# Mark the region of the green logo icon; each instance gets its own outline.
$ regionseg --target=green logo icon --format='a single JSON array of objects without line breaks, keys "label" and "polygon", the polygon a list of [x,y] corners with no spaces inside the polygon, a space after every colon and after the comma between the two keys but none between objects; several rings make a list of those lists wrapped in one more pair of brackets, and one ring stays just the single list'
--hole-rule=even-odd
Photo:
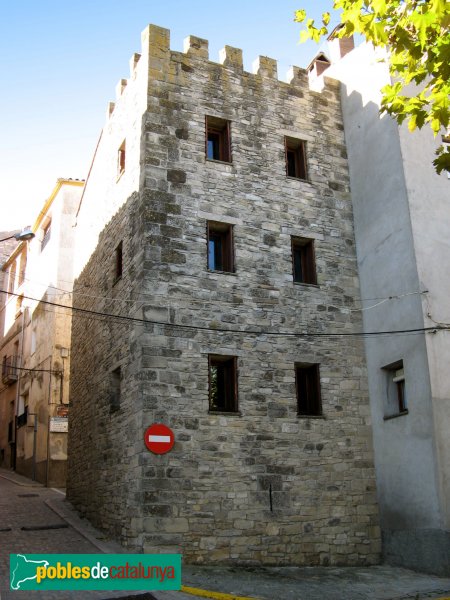
[{"label": "green logo icon", "polygon": [[16,555],[10,555],[10,584],[12,590],[27,589],[33,589],[22,585],[29,581],[36,580],[37,576],[37,567],[48,567],[49,565],[48,561],[44,560],[30,560],[24,555],[18,554]]}]

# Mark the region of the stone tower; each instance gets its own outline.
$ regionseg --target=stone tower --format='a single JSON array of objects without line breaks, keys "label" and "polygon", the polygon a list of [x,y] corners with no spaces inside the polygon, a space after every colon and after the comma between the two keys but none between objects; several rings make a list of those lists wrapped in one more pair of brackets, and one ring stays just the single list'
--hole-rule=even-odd
[{"label": "stone tower", "polygon": [[[190,36],[183,52],[170,51],[168,31],[152,25],[143,32],[141,55],[132,56],[130,80],[121,80],[95,154],[78,215],[77,277],[74,296],[68,498],[96,524],[138,551],[181,551],[186,562],[226,562],[311,565],[376,563],[380,547],[364,348],[359,336],[348,335],[362,331],[350,192],[338,83],[328,79],[322,93],[310,91],[306,71],[293,67],[287,84],[278,80],[276,61],[260,56],[252,73],[244,71],[241,50],[225,46],[218,63],[209,61],[207,41]],[[162,456],[151,454],[144,445],[144,430],[154,422],[167,424],[175,433],[174,450]]]}]

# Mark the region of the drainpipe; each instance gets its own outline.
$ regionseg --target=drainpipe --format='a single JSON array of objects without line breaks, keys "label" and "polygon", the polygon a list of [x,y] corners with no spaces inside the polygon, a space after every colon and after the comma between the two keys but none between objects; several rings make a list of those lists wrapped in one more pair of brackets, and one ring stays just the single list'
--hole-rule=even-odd
[{"label": "drainpipe", "polygon": [[[46,487],[48,487],[50,464],[50,420],[51,416],[50,414],[50,409],[49,409],[47,421],[47,437],[46,460]],[[49,356],[50,364],[49,373],[49,377],[48,406],[50,407],[52,404],[52,396],[51,392],[52,390],[51,386],[52,382],[52,373],[53,375],[52,366],[53,368],[52,356]]]},{"label": "drainpipe", "polygon": [[49,464],[50,458],[50,419],[51,419],[50,415],[48,415],[47,424],[47,451],[46,472],[46,487],[48,487],[49,479],[49,472],[50,468]]},{"label": "drainpipe", "polygon": [[37,436],[37,432],[38,426],[37,413],[34,413],[34,424],[33,445],[33,461],[32,476],[32,480],[35,481],[36,479],[36,458]]},{"label": "drainpipe", "polygon": [[60,403],[62,406],[63,402],[63,395],[64,387],[63,389],[64,381],[64,357],[62,357],[62,369],[60,373]]},{"label": "drainpipe", "polygon": [[23,350],[24,332],[25,316],[26,308],[21,307],[22,321],[21,333],[19,351],[19,355],[17,358],[18,376],[17,378],[16,391],[14,413],[14,456],[13,460],[14,466],[14,471],[16,471],[17,453],[17,422],[19,406],[19,396],[20,384],[22,369],[21,371],[22,364]]}]

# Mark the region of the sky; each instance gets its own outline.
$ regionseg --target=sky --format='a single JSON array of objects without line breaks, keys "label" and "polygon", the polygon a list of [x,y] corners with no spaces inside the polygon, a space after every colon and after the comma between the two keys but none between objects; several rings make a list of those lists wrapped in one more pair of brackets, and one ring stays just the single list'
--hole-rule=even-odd
[{"label": "sky", "polygon": [[1,81],[0,104],[0,232],[20,228],[32,224],[59,177],[85,179],[98,137],[105,121],[107,103],[115,99],[115,88],[118,80],[129,76],[129,60],[134,52],[140,52],[140,33],[150,23],[171,29],[171,49],[182,51],[184,38],[192,34],[209,40],[210,60],[218,61],[219,51],[225,44],[243,49],[244,69],[251,70],[252,62],[261,54],[278,60],[278,77],[284,81],[290,64],[305,68],[320,48],[314,43],[298,44],[300,25],[293,21],[295,9],[305,8],[311,17],[320,18],[320,13],[331,8],[332,0],[229,0],[220,4],[209,0],[0,0],[1,15],[0,34],[0,71]]}]

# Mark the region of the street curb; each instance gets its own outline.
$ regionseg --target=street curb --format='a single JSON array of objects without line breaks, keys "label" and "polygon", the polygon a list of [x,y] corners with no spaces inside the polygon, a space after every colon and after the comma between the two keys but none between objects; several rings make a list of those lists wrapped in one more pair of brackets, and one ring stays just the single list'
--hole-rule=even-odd
[{"label": "street curb", "polygon": [[0,473],[0,477],[12,482],[13,483],[20,486],[25,487],[35,487],[44,488],[45,486],[41,483],[30,480],[29,479],[29,483],[18,481],[16,476],[10,476],[6,474],[2,473]]},{"label": "street curb", "polygon": [[75,516],[73,517],[67,513],[67,511],[57,505],[62,500],[48,499],[44,501],[47,506],[81,535],[104,554],[118,553],[117,551],[110,548],[108,544],[100,541],[94,535],[87,531],[85,527],[79,522],[79,517]]}]

